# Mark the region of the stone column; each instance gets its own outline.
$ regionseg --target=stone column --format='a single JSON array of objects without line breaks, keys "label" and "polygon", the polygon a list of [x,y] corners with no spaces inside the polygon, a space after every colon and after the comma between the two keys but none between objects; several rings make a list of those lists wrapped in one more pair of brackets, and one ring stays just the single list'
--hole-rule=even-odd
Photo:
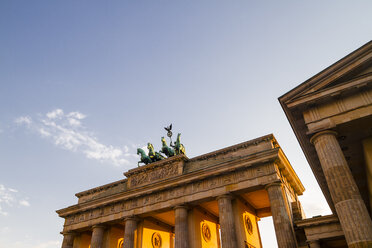
[{"label": "stone column", "polygon": [[316,134],[311,138],[310,142],[314,145],[325,176],[330,193],[341,225],[344,232],[347,243],[349,247],[372,247],[372,222],[358,189],[342,151],[340,146],[336,138],[337,133],[333,131],[324,131]]},{"label": "stone column", "polygon": [[103,248],[103,239],[105,227],[101,225],[96,225],[91,229],[93,229],[92,234],[91,240],[91,244],[90,247],[93,248]]},{"label": "stone column", "polygon": [[321,248],[319,240],[310,240],[312,241],[307,241],[307,243],[309,247],[310,248]]},{"label": "stone column", "polygon": [[187,248],[189,247],[188,242],[188,214],[188,210],[187,206],[182,205],[174,207],[175,213],[175,248]]},{"label": "stone column", "polygon": [[297,247],[297,245],[295,237],[291,219],[290,217],[289,210],[286,200],[282,187],[282,183],[278,182],[279,183],[274,183],[270,184],[265,187],[268,192],[270,203],[272,216],[276,235],[278,246],[280,248],[293,248]]},{"label": "stone column", "polygon": [[128,248],[135,248],[135,234],[137,227],[138,218],[137,218],[133,216],[125,219],[125,227],[124,236],[123,247]]},{"label": "stone column", "polygon": [[238,247],[237,244],[236,233],[234,219],[234,215],[232,205],[232,196],[227,194],[228,195],[224,195],[217,197],[218,204],[219,210],[219,219],[221,231],[221,235],[222,247],[225,248],[234,248]]},{"label": "stone column", "polygon": [[66,232],[68,233],[63,233],[64,239],[63,237],[62,248],[73,248],[74,238],[74,234],[70,232]]}]

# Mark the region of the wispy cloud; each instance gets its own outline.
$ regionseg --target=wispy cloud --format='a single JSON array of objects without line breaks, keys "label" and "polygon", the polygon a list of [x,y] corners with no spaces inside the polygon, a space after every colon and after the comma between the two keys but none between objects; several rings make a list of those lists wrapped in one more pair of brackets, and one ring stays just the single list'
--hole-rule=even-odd
[{"label": "wispy cloud", "polygon": [[9,215],[7,214],[9,213],[4,210],[5,207],[23,206],[27,207],[31,205],[30,204],[27,199],[20,199],[20,197],[18,194],[18,190],[6,187],[4,185],[0,184],[0,215],[5,216]]},{"label": "wispy cloud", "polygon": [[29,125],[33,122],[32,121],[31,117],[27,116],[21,116],[15,119],[15,123],[20,125],[24,124]]},{"label": "wispy cloud", "polygon": [[14,122],[19,125],[24,125],[32,130],[36,131],[41,136],[51,141],[57,146],[70,151],[83,153],[87,158],[97,160],[103,162],[110,163],[117,166],[128,164],[131,157],[136,156],[135,154],[129,152],[129,147],[125,146],[122,148],[117,147],[100,143],[93,133],[88,131],[81,122],[86,118],[86,115],[79,112],[72,112],[66,113],[61,109],[56,109],[38,118],[33,119],[29,116],[20,116]]},{"label": "wispy cloud", "polygon": [[20,200],[19,203],[21,206],[26,206],[26,207],[30,206],[30,203],[26,200]]}]

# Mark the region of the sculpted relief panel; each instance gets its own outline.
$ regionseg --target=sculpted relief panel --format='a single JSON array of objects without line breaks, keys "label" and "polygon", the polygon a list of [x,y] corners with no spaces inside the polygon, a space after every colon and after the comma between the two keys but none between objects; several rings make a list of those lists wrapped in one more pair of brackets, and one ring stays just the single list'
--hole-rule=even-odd
[{"label": "sculpted relief panel", "polygon": [[181,175],[183,171],[184,162],[181,157],[169,163],[165,163],[165,164],[161,161],[154,164],[156,166],[150,166],[146,168],[135,169],[124,174],[128,177],[128,180],[130,189],[131,188],[147,184],[164,179],[167,179],[176,176]]},{"label": "sculpted relief panel", "polygon": [[160,179],[167,178],[178,175],[178,164],[169,164],[163,167],[154,169],[150,172],[141,172],[137,174],[130,176],[129,181],[130,179],[130,186],[132,187],[160,180]]}]

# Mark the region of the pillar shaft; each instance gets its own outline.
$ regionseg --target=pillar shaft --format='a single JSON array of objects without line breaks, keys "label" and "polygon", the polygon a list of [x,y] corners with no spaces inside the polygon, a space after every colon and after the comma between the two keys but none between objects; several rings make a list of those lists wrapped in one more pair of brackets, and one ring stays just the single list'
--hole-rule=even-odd
[{"label": "pillar shaft", "polygon": [[187,248],[189,247],[188,236],[188,208],[185,206],[179,206],[175,207],[175,248]]},{"label": "pillar shaft", "polygon": [[60,247],[65,248],[73,248],[74,236],[72,233],[65,233],[63,234],[64,236],[62,244],[62,246]]},{"label": "pillar shaft", "polygon": [[91,248],[103,248],[103,240],[104,232],[105,228],[102,226],[96,225],[98,226],[93,226],[93,228],[91,240]]},{"label": "pillar shaft", "polygon": [[349,247],[372,247],[372,222],[358,189],[342,151],[340,146],[336,138],[336,132],[330,131],[324,131],[312,136],[311,141],[314,145],[320,161],[334,205]]},{"label": "pillar shaft", "polygon": [[217,198],[218,202],[219,212],[219,219],[221,231],[221,237],[222,247],[225,248],[234,248],[238,247],[237,245],[236,232],[234,220],[234,214],[232,206],[232,197],[229,195],[224,195]]},{"label": "pillar shaft", "polygon": [[275,230],[278,246],[280,248],[293,248],[297,247],[296,241],[292,224],[288,208],[284,194],[281,183],[273,183],[265,187],[268,192],[271,207],[271,211]]},{"label": "pillar shaft", "polygon": [[128,248],[135,248],[135,231],[136,233],[138,219],[134,217],[130,217],[130,218],[125,219],[125,225],[124,238],[123,247]]}]

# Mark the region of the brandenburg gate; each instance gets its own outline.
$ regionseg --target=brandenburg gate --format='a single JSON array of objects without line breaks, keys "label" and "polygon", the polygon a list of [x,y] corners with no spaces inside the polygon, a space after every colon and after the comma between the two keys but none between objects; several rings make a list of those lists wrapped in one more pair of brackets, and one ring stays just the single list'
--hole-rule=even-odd
[{"label": "brandenburg gate", "polygon": [[305,218],[297,195],[302,195],[304,188],[273,135],[272,134],[189,159],[183,153],[124,172],[125,179],[75,194],[78,198],[78,204],[57,211],[60,217],[65,218],[62,248],[201,248],[218,248],[258,248],[262,247],[258,221],[263,217],[272,216],[279,247],[297,247],[293,220]]}]

